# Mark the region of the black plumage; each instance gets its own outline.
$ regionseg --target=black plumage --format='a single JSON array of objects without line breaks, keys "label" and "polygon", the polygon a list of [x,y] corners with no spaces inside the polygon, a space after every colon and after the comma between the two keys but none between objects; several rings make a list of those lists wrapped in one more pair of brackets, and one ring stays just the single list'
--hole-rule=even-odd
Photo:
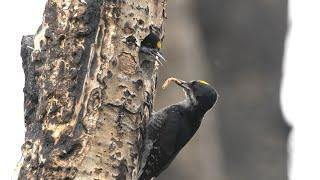
[{"label": "black plumage", "polygon": [[157,177],[162,171],[166,169],[186,143],[191,139],[198,129],[205,114],[216,102],[218,97],[216,91],[207,83],[203,81],[195,81],[187,82],[175,79],[171,79],[184,89],[186,96],[185,100],[176,104],[169,106],[154,113],[147,125],[146,129],[147,133],[145,141],[145,146],[141,164],[139,180],[149,180],[153,177]]},{"label": "black plumage", "polygon": [[160,50],[161,47],[160,46],[158,47],[157,45],[160,41],[161,43],[161,40],[159,36],[155,33],[154,32],[150,32],[143,40],[141,43],[142,48],[143,47],[147,47],[148,48]]}]

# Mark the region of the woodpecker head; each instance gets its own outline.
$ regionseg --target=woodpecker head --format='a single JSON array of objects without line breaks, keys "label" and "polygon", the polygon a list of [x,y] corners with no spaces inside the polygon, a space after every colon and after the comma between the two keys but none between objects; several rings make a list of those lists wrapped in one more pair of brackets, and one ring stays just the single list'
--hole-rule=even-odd
[{"label": "woodpecker head", "polygon": [[216,90],[208,83],[202,80],[196,80],[188,82],[179,79],[173,78],[169,78],[163,86],[165,88],[168,84],[170,81],[174,81],[178,86],[182,87],[185,92],[187,99],[189,99],[193,105],[198,107],[205,111],[209,110],[216,102],[218,98],[218,95]]}]

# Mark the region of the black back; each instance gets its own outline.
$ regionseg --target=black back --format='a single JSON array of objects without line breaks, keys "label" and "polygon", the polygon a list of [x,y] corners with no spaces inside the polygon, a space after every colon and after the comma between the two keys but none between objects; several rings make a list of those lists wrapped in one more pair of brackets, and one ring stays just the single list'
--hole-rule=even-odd
[{"label": "black back", "polygon": [[196,113],[197,109],[194,109],[187,100],[178,104],[170,106],[159,111],[154,114],[147,126],[147,139],[152,139],[153,147],[148,154],[151,154],[147,157],[145,166],[143,168],[143,173],[138,180],[148,180],[153,177],[157,177],[162,171],[166,169],[175,157],[184,146],[192,137],[200,126],[202,118],[204,114]]}]

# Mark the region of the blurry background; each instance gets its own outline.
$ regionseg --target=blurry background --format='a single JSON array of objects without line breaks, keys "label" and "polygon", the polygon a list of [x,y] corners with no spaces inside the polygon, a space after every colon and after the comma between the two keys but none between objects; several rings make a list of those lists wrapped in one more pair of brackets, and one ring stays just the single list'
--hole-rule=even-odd
[{"label": "blurry background", "polygon": [[[160,180],[194,180],[198,179],[209,180],[287,180],[287,140],[289,129],[284,120],[280,108],[279,98],[282,69],[282,62],[285,38],[287,27],[287,0],[181,0],[169,0],[168,5],[168,19],[166,24],[165,53],[169,62],[159,73],[161,83],[168,77],[173,76],[187,80],[198,79],[206,80],[216,87],[220,95],[220,99],[214,110],[207,114],[197,134],[178,156],[168,170],[161,175]],[[183,99],[183,92],[178,88],[174,86],[165,91],[158,89],[156,102],[158,108],[165,106]]]},{"label": "blurry background", "polygon": [[[214,85],[219,92],[220,98],[218,104],[206,116],[198,132],[186,146],[167,170],[161,176],[159,180],[287,180],[288,150],[286,146],[290,128],[285,122],[280,109],[279,96],[283,65],[284,42],[287,28],[287,0],[168,0],[168,19],[166,23],[166,35],[164,45],[164,52],[169,62],[159,70],[159,84],[162,84],[165,79],[172,76],[186,80],[199,79],[205,80]],[[1,5],[0,15],[1,21],[0,45],[1,57],[0,65],[1,99],[0,107],[2,126],[0,130],[0,179],[10,179],[13,169],[21,156],[20,149],[24,136],[23,113],[23,94],[24,76],[21,65],[20,50],[20,42],[22,35],[35,33],[40,24],[46,0],[22,0],[18,1],[4,1]],[[310,84],[320,84],[317,77],[315,72],[319,72],[320,60],[316,59],[311,63],[306,63],[305,54],[301,55],[297,61],[292,58],[287,62],[285,70],[289,72],[290,83],[285,83],[284,88],[283,109],[289,114],[291,119],[301,119],[299,127],[306,125],[305,131],[300,132],[299,158],[304,160],[297,169],[301,175],[301,180],[318,178],[306,178],[305,174],[310,174],[310,166],[317,169],[319,161],[310,165],[310,161],[318,151],[310,152],[311,146],[307,147],[302,142],[313,144],[318,141],[316,134],[311,140],[307,134],[312,128],[313,134],[318,131],[319,123],[303,123],[308,119],[320,122],[318,110],[320,99],[320,94],[317,88],[310,88]],[[157,92],[156,103],[156,109],[172,104],[184,98],[182,90],[175,86],[171,86],[165,91],[159,88]],[[317,22],[310,19],[310,7],[305,7],[306,11],[298,13],[302,16],[294,17],[304,22]],[[298,52],[309,43],[304,36],[297,40],[302,45],[292,51]],[[312,6],[313,4],[306,1],[299,1],[298,7],[305,5]],[[303,34],[310,34],[310,27],[306,25],[300,28],[308,27]],[[319,40],[314,45],[315,49],[319,47]],[[316,96],[319,100],[316,102],[312,101]],[[314,9],[318,11],[320,2]],[[309,113],[312,106],[313,113]]]}]

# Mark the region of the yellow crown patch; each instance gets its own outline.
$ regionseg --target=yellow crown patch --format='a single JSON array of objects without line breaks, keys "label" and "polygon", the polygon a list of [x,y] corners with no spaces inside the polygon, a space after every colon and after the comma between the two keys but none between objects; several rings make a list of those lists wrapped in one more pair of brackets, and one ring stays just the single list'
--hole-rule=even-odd
[{"label": "yellow crown patch", "polygon": [[207,83],[207,82],[203,80],[199,80],[198,82],[203,85],[208,85],[210,83]]}]

